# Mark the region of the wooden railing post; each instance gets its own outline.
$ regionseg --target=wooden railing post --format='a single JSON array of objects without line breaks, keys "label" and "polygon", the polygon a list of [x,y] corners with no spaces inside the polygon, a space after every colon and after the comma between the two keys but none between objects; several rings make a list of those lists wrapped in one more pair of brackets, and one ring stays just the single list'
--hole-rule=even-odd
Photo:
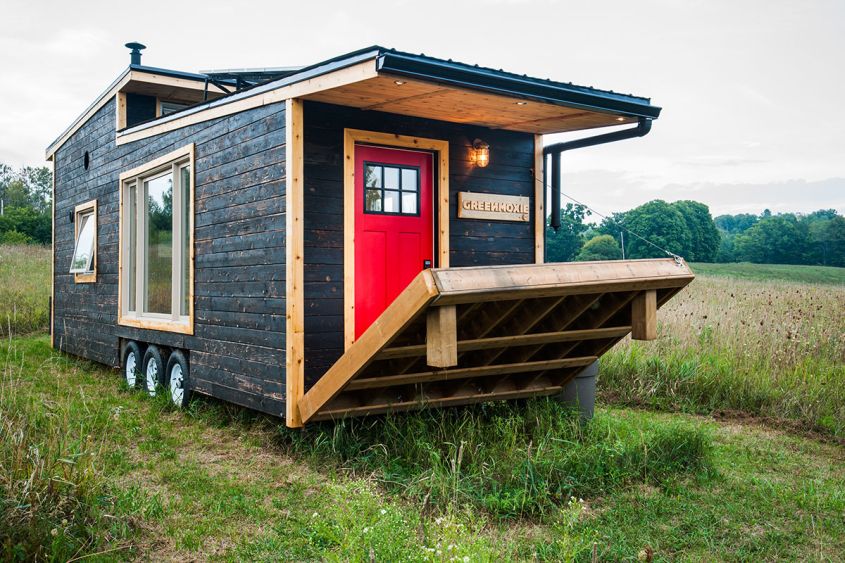
[{"label": "wooden railing post", "polygon": [[426,351],[426,362],[428,366],[444,368],[454,366],[458,364],[457,349],[456,306],[431,307],[427,312]]},{"label": "wooden railing post", "polygon": [[657,307],[656,290],[646,290],[637,295],[632,302],[632,338],[638,340],[655,340],[657,337]]}]

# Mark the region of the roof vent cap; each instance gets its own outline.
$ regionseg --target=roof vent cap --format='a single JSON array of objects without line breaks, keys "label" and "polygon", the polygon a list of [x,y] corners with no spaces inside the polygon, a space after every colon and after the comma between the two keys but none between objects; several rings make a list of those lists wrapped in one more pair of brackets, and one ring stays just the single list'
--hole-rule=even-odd
[{"label": "roof vent cap", "polygon": [[139,42],[130,42],[124,45],[131,50],[130,55],[130,65],[141,65],[141,51],[147,47]]}]

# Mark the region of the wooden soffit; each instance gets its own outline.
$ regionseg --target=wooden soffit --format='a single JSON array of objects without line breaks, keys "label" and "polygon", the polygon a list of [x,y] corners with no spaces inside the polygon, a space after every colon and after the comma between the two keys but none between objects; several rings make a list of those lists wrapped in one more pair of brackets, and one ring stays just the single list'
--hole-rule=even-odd
[{"label": "wooden soffit", "polygon": [[366,110],[378,111],[464,124],[536,134],[550,134],[638,122],[636,117],[588,110],[500,95],[380,73],[376,77],[309,94],[305,99]]}]

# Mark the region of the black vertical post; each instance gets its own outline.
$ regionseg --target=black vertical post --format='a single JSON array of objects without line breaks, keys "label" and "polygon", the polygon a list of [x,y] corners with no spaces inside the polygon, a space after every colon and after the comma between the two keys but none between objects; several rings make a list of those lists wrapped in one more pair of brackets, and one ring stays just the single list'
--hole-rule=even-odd
[{"label": "black vertical post", "polygon": [[551,153],[552,162],[551,185],[551,219],[550,223],[552,228],[556,231],[561,227],[561,220],[560,216],[561,210],[561,153]]}]

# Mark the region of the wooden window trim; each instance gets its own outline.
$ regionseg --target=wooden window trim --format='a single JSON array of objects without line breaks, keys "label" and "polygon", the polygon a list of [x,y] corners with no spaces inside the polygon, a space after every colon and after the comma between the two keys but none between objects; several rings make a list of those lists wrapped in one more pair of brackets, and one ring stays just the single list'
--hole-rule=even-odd
[{"label": "wooden window trim", "polygon": [[[142,165],[119,174],[119,242],[118,253],[119,257],[118,302],[118,324],[131,327],[193,335],[194,331],[194,295],[195,261],[194,251],[195,243],[194,222],[195,204],[195,147],[192,143]],[[126,226],[124,208],[124,195],[130,184],[141,186],[146,177],[152,176],[170,166],[174,171],[174,200],[177,196],[176,172],[185,164],[190,167],[190,188],[191,198],[188,216],[189,223],[188,228],[191,238],[189,249],[187,294],[188,310],[187,320],[172,320],[164,318],[158,318],[153,314],[138,315],[137,313],[130,315],[125,310],[128,306],[128,296],[126,292],[127,281],[124,276],[124,256],[129,250],[125,235]],[[174,211],[174,223],[173,228],[174,234],[180,225],[181,217]],[[172,261],[182,263],[178,255],[174,254]],[[178,299],[172,298],[173,307],[179,307]],[[141,269],[136,263],[136,275],[140,276]],[[172,289],[172,295],[176,295],[175,283]]]},{"label": "wooden window trim", "polygon": [[355,184],[354,180],[355,158],[355,144],[370,144],[388,147],[406,148],[434,152],[437,163],[435,190],[436,196],[435,215],[437,219],[438,268],[449,268],[449,142],[444,140],[344,128],[344,307],[344,348],[348,349],[355,340],[355,287],[354,283],[355,261],[354,223],[355,219]]},{"label": "wooden window trim", "polygon": [[85,273],[74,273],[74,282],[78,284],[87,283],[96,283],[97,274],[98,236],[98,226],[97,199],[77,205],[74,210],[74,240],[75,244],[79,234],[80,216],[91,211],[94,229],[94,245],[92,271]]}]

